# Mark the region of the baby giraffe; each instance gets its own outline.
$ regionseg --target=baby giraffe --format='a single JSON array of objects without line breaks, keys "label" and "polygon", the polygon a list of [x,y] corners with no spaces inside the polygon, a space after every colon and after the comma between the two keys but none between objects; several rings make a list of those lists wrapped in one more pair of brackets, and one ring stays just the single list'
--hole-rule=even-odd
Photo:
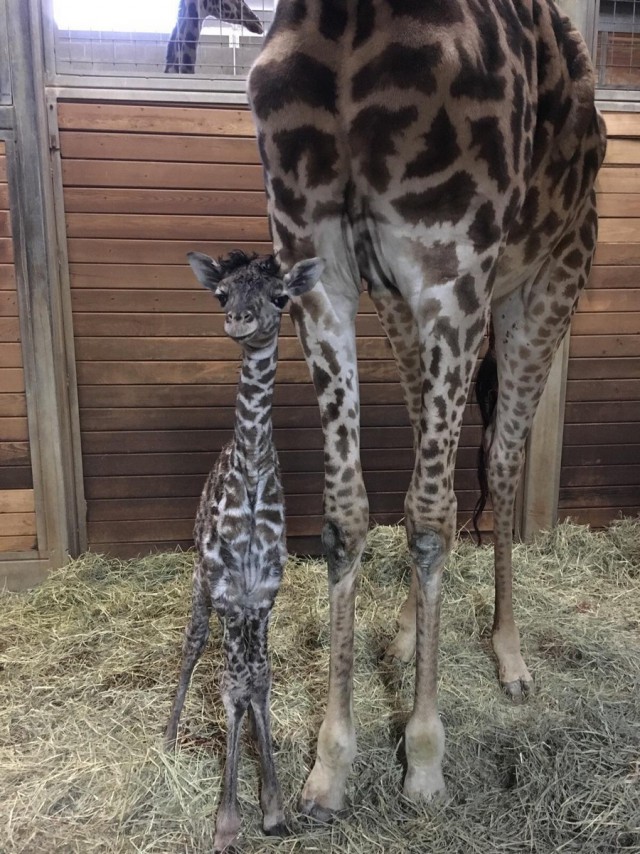
[{"label": "baby giraffe", "polygon": [[241,723],[249,705],[253,714],[261,768],[261,801],[264,832],[272,836],[284,832],[284,814],[272,749],[269,707],[271,680],[267,639],[270,614],[281,580],[286,557],[284,502],[277,455],[272,436],[271,413],[281,315],[290,297],[297,297],[311,290],[323,272],[324,262],[317,258],[300,261],[283,278],[273,257],[250,257],[238,249],[217,262],[202,253],[188,253],[189,262],[201,284],[213,291],[225,312],[225,333],[242,346],[243,357],[237,397],[233,438],[223,449],[203,488],[193,533],[197,553],[193,577],[192,613],[184,635],[183,659],[176,696],[164,738],[168,746],[175,745],[178,723],[192,671],[206,644],[212,607],[220,619],[223,636],[224,668],[220,689],[227,716],[226,762],[221,796],[216,821],[215,850],[222,851],[234,842],[241,826],[236,792]]}]

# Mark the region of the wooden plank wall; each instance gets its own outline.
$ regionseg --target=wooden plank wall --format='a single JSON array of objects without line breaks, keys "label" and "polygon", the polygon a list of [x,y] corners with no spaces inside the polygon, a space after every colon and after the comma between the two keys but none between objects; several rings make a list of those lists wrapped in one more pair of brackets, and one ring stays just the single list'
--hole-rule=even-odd
[{"label": "wooden plank wall", "polygon": [[598,180],[600,223],[598,249],[591,277],[572,324],[560,496],[560,515],[596,526],[603,526],[620,514],[631,515],[640,512],[640,113],[608,113],[606,117],[609,140],[606,161]]},{"label": "wooden plank wall", "polygon": [[[186,251],[199,250],[215,255],[236,247],[265,252],[270,249],[261,173],[250,116],[246,110],[203,107],[61,102],[59,119],[74,328],[78,368],[81,429],[90,548],[123,556],[190,542],[197,497],[217,451],[230,436],[239,353],[225,337],[214,300],[197,283],[185,261]],[[411,435],[391,353],[366,295],[358,327],[361,362],[363,460],[374,522],[398,522],[412,464]],[[323,455],[315,395],[289,319],[284,320],[274,417],[287,501],[290,551],[313,552],[319,548]],[[475,468],[479,418],[475,406],[468,407],[456,475],[461,525],[469,520],[477,495]],[[492,517],[487,513],[482,527],[490,527]]]},{"label": "wooden plank wall", "polygon": [[34,496],[28,434],[25,388],[19,322],[13,246],[9,208],[9,195],[5,143],[0,139],[0,561],[2,553],[31,550],[36,548],[36,530]]},{"label": "wooden plank wall", "polygon": [[637,33],[622,33],[600,31],[598,38],[598,60],[599,82],[601,86],[637,89],[640,85],[640,40]]}]

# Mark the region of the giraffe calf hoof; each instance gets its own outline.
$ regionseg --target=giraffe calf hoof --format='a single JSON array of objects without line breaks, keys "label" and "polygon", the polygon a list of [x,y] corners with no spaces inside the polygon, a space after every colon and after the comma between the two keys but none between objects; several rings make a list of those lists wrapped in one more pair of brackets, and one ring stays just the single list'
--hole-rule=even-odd
[{"label": "giraffe calf hoof", "polygon": [[177,746],[177,732],[167,730],[163,737],[163,746],[166,751],[175,751]]},{"label": "giraffe calf hoof", "polygon": [[266,825],[263,829],[265,835],[275,837],[285,837],[290,835],[290,831],[285,821],[282,821],[268,827]]},{"label": "giraffe calf hoof", "polygon": [[523,704],[534,692],[534,685],[533,680],[528,680],[519,679],[502,683],[502,688],[507,697],[516,705]]},{"label": "giraffe calf hoof", "polygon": [[230,838],[220,837],[216,833],[216,837],[214,840],[213,854],[240,854],[240,849],[237,843],[237,834]]}]

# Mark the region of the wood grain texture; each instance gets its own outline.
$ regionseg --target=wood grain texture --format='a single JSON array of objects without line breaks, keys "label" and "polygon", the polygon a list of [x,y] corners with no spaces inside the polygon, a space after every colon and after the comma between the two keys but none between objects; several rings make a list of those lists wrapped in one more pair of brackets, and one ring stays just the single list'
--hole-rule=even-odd
[{"label": "wood grain texture", "polygon": [[37,546],[35,536],[35,534],[27,535],[4,535],[0,534],[0,553],[21,552],[35,550]]},{"label": "wood grain texture", "polygon": [[600,215],[604,217],[622,217],[631,216],[636,217],[640,216],[640,192],[621,192],[619,193],[601,193],[598,200],[598,210]]},{"label": "wood grain texture", "polygon": [[[266,216],[193,216],[169,214],[148,214],[98,213],[68,213],[66,219],[68,237],[117,238],[160,241],[171,240],[201,241],[210,239],[210,234],[215,234],[217,240],[242,244],[261,241],[267,243],[270,239]],[[635,220],[623,220],[630,225]],[[0,222],[3,215],[0,211]]]},{"label": "wood grain texture", "polygon": [[250,164],[233,165],[225,164],[208,164],[124,161],[64,160],[62,166],[64,185],[70,187],[105,187],[157,189],[231,190],[244,190],[259,191],[263,189],[261,166]]},{"label": "wood grain texture", "polygon": [[640,491],[638,477],[640,463],[640,260],[640,114],[609,113],[606,117],[610,137],[605,165],[598,180],[600,224],[596,264],[573,321],[568,372],[566,421],[564,435],[560,496],[560,517],[588,523],[597,527],[607,524],[621,512],[632,515],[640,511]]},{"label": "wood grain texture", "polygon": [[16,287],[15,276],[15,272],[13,264],[0,264],[0,289],[3,290],[13,291]]},{"label": "wood grain texture", "polygon": [[85,213],[93,215],[114,213],[125,214],[149,214],[166,215],[166,211],[171,211],[171,216],[192,215],[215,215],[253,217],[266,217],[266,200],[263,192],[248,190],[220,190],[146,189],[69,187],[65,195],[65,207],[68,214]]},{"label": "wood grain texture", "polygon": [[33,489],[14,489],[12,490],[0,490],[0,514],[16,513],[31,514],[35,514],[35,501]]},{"label": "wood grain texture", "polygon": [[[35,512],[3,512],[0,516],[0,524],[3,537],[24,537],[28,536],[35,538],[36,529]],[[16,492],[24,492],[24,490],[16,490]]]},{"label": "wood grain texture", "polygon": [[60,131],[61,156],[65,159],[123,160],[147,162],[162,161],[185,163],[229,163],[245,165],[261,165],[255,137],[217,137],[209,135],[199,136],[174,133],[145,133],[111,132],[107,133],[65,130]]},{"label": "wood grain texture", "polygon": [[[118,131],[127,132],[181,134],[212,136],[240,136],[253,138],[255,134],[250,113],[247,109],[152,105],[147,106],[122,103],[99,103],[77,102],[77,103],[59,103],[58,122],[61,130],[73,129],[111,133]],[[179,158],[179,146],[175,153]]]},{"label": "wood grain texture", "polygon": [[[68,254],[70,262],[118,264],[127,263],[134,265],[142,263],[179,265],[186,264],[186,254],[191,251],[198,251],[216,257],[227,253],[234,248],[239,248],[249,253],[269,254],[271,243],[263,241],[218,241],[211,239],[206,241],[190,240],[149,240],[114,238],[70,238],[68,242]],[[0,261],[3,243],[0,239]]]},{"label": "wood grain texture", "polygon": [[20,393],[7,393],[9,392],[0,391],[0,417],[5,418],[22,417],[26,417],[26,398],[24,394]]},{"label": "wood grain texture", "polygon": [[619,112],[605,112],[603,115],[607,128],[607,133],[609,138],[615,138],[619,137],[636,139],[640,138],[640,116],[636,113]]}]

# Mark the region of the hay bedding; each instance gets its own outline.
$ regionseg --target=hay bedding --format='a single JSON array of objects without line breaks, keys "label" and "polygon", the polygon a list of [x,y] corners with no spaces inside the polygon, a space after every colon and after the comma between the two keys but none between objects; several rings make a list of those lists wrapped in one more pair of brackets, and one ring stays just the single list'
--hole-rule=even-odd
[{"label": "hay bedding", "polygon": [[[257,761],[248,739],[244,742],[240,784],[245,852],[435,852],[640,852],[640,521],[626,520],[599,534],[568,523],[515,552],[517,612],[526,658],[535,675],[538,694],[526,705],[514,708],[499,693],[488,642],[492,608],[491,549],[460,543],[450,561],[443,605],[440,702],[447,733],[447,800],[430,806],[416,806],[402,799],[399,739],[413,696],[413,668],[385,668],[378,657],[394,630],[394,619],[406,589],[408,564],[403,531],[378,527],[370,535],[357,606],[355,705],[360,749],[348,790],[350,809],[331,828],[297,819],[294,805],[312,759],[327,686],[328,620],[325,571],[320,561],[291,560],[274,614],[272,634],[274,685],[272,706],[278,768],[292,820],[292,837],[270,840],[261,835],[256,790]],[[191,562],[190,554],[165,554],[125,563],[90,554],[59,571],[43,586],[26,594],[3,596],[0,641],[0,850],[4,852],[210,852],[224,738],[224,714],[217,695],[218,629],[214,624],[209,648],[195,674],[182,721],[182,745],[175,756],[164,753],[159,742],[175,686],[183,626],[188,612]]]}]

